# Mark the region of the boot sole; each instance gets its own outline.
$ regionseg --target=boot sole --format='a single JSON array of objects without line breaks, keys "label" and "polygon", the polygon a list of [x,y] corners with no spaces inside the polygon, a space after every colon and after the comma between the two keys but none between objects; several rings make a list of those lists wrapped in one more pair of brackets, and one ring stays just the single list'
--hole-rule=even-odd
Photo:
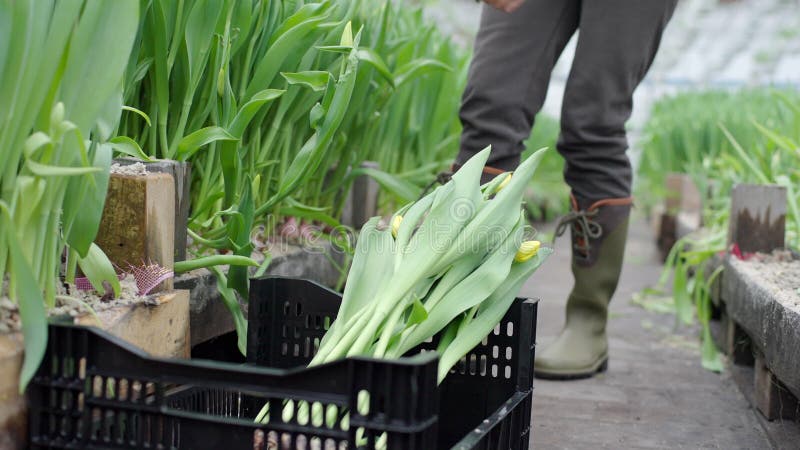
[{"label": "boot sole", "polygon": [[606,356],[596,367],[586,371],[568,372],[547,372],[534,369],[534,375],[536,378],[548,380],[574,380],[591,378],[597,374],[602,373],[607,371],[609,362]]}]

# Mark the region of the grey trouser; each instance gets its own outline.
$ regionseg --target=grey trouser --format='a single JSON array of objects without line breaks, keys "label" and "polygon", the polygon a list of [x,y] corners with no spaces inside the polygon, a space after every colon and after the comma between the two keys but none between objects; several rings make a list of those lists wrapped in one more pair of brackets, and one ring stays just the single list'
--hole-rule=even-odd
[{"label": "grey trouser", "polygon": [[656,53],[662,33],[674,10],[677,0],[527,0],[516,12],[508,14],[485,5],[460,114],[464,128],[457,163],[461,164],[488,145],[494,147],[488,165],[512,171],[519,163],[524,141],[530,134],[535,115],[542,107],[553,67],[572,35],[579,29],[577,48],[563,99],[558,150],[566,160],[565,179],[577,197],[587,199],[629,197],[632,173],[626,151],[628,147],[625,125],[631,114],[633,92],[645,75]]}]

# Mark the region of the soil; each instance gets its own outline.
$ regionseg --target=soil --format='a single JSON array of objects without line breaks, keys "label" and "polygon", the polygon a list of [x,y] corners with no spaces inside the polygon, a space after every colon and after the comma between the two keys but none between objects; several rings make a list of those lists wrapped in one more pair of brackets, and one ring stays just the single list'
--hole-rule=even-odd
[{"label": "soil", "polygon": [[741,261],[738,265],[741,270],[748,272],[773,294],[774,298],[786,307],[800,313],[800,260],[789,251],[781,250],[768,254],[756,254],[746,261]]},{"label": "soil", "polygon": [[[55,307],[47,311],[49,317],[67,316],[76,317],[88,314],[92,311],[96,313],[117,307],[136,304],[157,304],[154,296],[138,296],[138,288],[132,274],[120,281],[121,288],[120,297],[115,299],[107,300],[93,291],[83,291],[76,289],[74,285],[64,286],[59,289]],[[15,332],[21,330],[18,306],[7,297],[0,297],[0,333]]]},{"label": "soil", "polygon": [[6,297],[2,297],[0,300],[0,334],[19,331],[19,321],[18,310],[16,304]]},{"label": "soil", "polygon": [[147,175],[148,173],[144,164],[139,162],[133,164],[127,165],[120,165],[119,163],[115,163],[111,165],[110,172],[111,174],[128,175],[136,176],[141,175]]}]

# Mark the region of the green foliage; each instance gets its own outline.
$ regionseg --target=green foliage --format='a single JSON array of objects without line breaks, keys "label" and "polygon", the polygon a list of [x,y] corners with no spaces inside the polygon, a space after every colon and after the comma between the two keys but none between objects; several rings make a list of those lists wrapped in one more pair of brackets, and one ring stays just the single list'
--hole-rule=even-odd
[{"label": "green foliage", "polygon": [[554,220],[568,212],[570,208],[569,197],[570,188],[563,180],[564,162],[563,157],[555,151],[557,141],[560,131],[560,124],[558,120],[543,113],[536,116],[534,127],[529,138],[526,142],[526,150],[523,154],[523,158],[526,158],[535,151],[542,148],[548,148],[554,150],[546,153],[541,163],[541,168],[538,175],[531,181],[525,195],[526,203],[526,210],[530,219],[537,221],[547,221]]},{"label": "green foliage", "polygon": [[[671,172],[689,173],[704,193],[711,189],[715,198],[722,198],[733,183],[746,180],[766,182],[748,161],[759,161],[759,165],[769,173],[773,164],[772,153],[782,147],[786,153],[791,153],[788,141],[781,146],[769,139],[768,134],[794,136],[800,135],[800,120],[795,111],[796,105],[800,104],[800,93],[794,90],[778,90],[761,88],[736,91],[718,90],[682,93],[659,101],[654,106],[643,133],[641,161],[636,191],[638,204],[651,204],[664,198],[664,178]],[[710,177],[717,170],[722,170],[719,176]],[[775,158],[787,158],[787,154]]]},{"label": "green foliage", "polygon": [[104,292],[103,282],[108,282],[118,292],[118,281],[109,261],[98,253],[92,242],[97,232],[105,198],[112,147],[102,142],[110,138],[121,113],[122,78],[135,37],[138,18],[138,3],[134,0],[105,1],[99,0],[46,0],[26,2],[0,0],[0,105],[0,153],[3,163],[0,176],[0,281],[7,279],[9,284],[8,296],[19,304],[26,349],[21,382],[23,389],[34,373],[44,353],[47,332],[44,306],[54,306],[61,269],[61,257],[69,247],[68,274],[74,274],[74,266],[80,261],[95,287]]},{"label": "green foliage", "polygon": [[[230,0],[205,7],[203,2],[140,1],[144,15],[126,77],[125,103],[132,106],[124,115],[117,134],[131,137],[151,157],[187,159],[194,165],[192,231],[213,240],[224,237],[224,217],[218,213],[234,205],[242,193],[246,177],[260,181],[252,193],[257,224],[265,224],[267,215],[280,215],[281,203],[288,199],[313,207],[325,207],[329,217],[337,217],[344,203],[341,193],[354,179],[350,172],[366,159],[380,161],[382,170],[374,173],[389,191],[401,186],[400,197],[410,196],[409,183],[422,185],[455,154],[459,126],[456,114],[467,63],[467,54],[443,38],[423,18],[419,9],[399,8],[387,1],[378,6],[361,0],[325,0],[294,2],[275,2]],[[136,150],[130,146],[124,149],[129,155]],[[407,172],[425,166],[425,172]]]},{"label": "green foliage", "polygon": [[[178,2],[163,0],[139,0],[142,18],[124,81],[126,108],[116,134],[130,138],[113,142],[119,152],[185,160],[192,163],[192,216],[188,225],[199,255],[214,251],[248,258],[252,249],[249,239],[252,228],[263,226],[269,235],[282,216],[289,214],[337,227],[346,191],[358,173],[373,176],[396,197],[414,198],[437,170],[454,155],[459,131],[457,109],[468,56],[438,34],[432,24],[426,24],[419,9],[399,8],[389,1],[341,0],[310,0],[287,2],[241,0]],[[247,266],[233,266],[228,274],[226,286],[247,297]],[[367,159],[381,162],[382,171],[358,168]]]}]

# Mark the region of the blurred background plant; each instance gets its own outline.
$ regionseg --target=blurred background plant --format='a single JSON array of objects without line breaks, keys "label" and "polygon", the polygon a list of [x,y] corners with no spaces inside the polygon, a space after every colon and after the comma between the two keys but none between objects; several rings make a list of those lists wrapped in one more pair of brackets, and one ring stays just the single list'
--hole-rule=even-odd
[{"label": "blurred background plant", "polygon": [[544,113],[540,113],[536,116],[534,127],[530,136],[526,143],[526,150],[523,154],[523,160],[538,149],[546,147],[553,150],[545,154],[536,177],[530,183],[525,194],[526,210],[529,220],[536,222],[546,222],[554,220],[566,213],[570,209],[569,196],[570,191],[563,178],[564,158],[555,150],[560,128],[560,124],[558,120]]},{"label": "blurred background plant", "polygon": [[[711,370],[722,371],[722,364],[710,334],[709,323],[711,316],[711,285],[722,270],[707,264],[715,255],[725,251],[730,210],[730,196],[733,186],[739,183],[774,184],[785,186],[788,194],[787,245],[795,249],[800,248],[800,193],[797,188],[800,175],[800,91],[762,88],[749,90],[685,93],[657,102],[647,126],[642,163],[639,170],[638,196],[650,204],[664,198],[664,177],[671,171],[688,173],[703,194],[703,229],[678,240],[668,255],[663,274],[656,287],[643,293],[635,299],[646,307],[662,307],[675,312],[679,323],[692,324],[695,313],[702,326],[703,340],[702,348],[703,366]],[[672,276],[672,296],[664,295]]]},{"label": "blurred background plant", "polygon": [[[798,125],[794,107],[800,102],[800,93],[791,89],[754,88],[738,90],[717,90],[684,92],[658,101],[653,107],[650,117],[645,125],[640,142],[642,153],[636,185],[638,206],[651,206],[665,198],[664,181],[669,172],[689,173],[703,193],[711,191],[709,198],[722,198],[739,178],[750,176],[742,167],[744,160],[736,149],[736,143],[768,167],[773,163],[768,159],[775,147],[765,144],[764,128],[776,134],[796,135]],[[710,168],[721,168],[723,172],[708,172]],[[735,138],[735,143],[729,138],[728,133]]]}]

